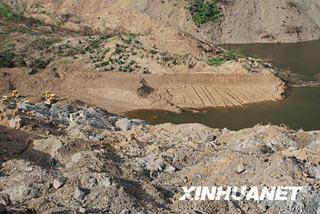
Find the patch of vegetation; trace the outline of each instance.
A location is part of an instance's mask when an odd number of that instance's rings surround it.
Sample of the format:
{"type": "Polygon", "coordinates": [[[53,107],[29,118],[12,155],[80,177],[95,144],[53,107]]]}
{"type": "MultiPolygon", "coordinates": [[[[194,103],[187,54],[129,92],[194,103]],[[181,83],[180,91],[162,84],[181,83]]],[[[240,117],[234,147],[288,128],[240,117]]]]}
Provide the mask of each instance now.
{"type": "Polygon", "coordinates": [[[24,16],[24,20],[25,22],[27,27],[31,28],[35,26],[43,26],[44,24],[43,22],[37,19],[31,17],[25,18],[24,16]]]}
{"type": "Polygon", "coordinates": [[[9,51],[5,51],[0,53],[0,67],[15,67],[14,58],[15,58],[15,54],[13,52],[9,51]]]}
{"type": "Polygon", "coordinates": [[[34,59],[31,64],[31,68],[36,71],[45,69],[48,65],[50,62],[50,60],[46,60],[42,58],[37,58],[39,59],[34,59]]]}
{"type": "Polygon", "coordinates": [[[12,9],[8,6],[4,4],[0,4],[0,19],[7,21],[10,21],[21,20],[21,16],[12,11],[12,9]]]}
{"type": "Polygon", "coordinates": [[[193,20],[195,24],[199,26],[208,22],[213,22],[217,20],[224,15],[218,5],[219,1],[220,0],[192,0],[188,9],[189,9],[190,12],[193,20]]]}
{"type": "Polygon", "coordinates": [[[225,60],[235,60],[241,58],[245,57],[244,56],[243,54],[236,50],[233,50],[229,51],[224,51],[224,56],[225,60]]]}
{"type": "Polygon", "coordinates": [[[223,63],[227,61],[222,57],[218,57],[216,58],[209,58],[208,60],[208,64],[212,66],[219,66],[223,64],[223,63]]]}
{"type": "Polygon", "coordinates": [[[244,57],[244,55],[237,51],[232,50],[230,51],[224,51],[222,55],[223,56],[213,58],[209,58],[208,60],[208,64],[212,66],[219,66],[226,62],[227,61],[239,59],[244,57]]]}
{"type": "Polygon", "coordinates": [[[41,50],[47,50],[51,45],[55,43],[56,42],[52,39],[51,39],[44,37],[38,37],[32,41],[31,45],[34,49],[41,50]]]}
{"type": "Polygon", "coordinates": [[[0,20],[2,20],[12,22],[24,22],[26,26],[30,28],[36,26],[42,26],[43,24],[44,23],[39,20],[34,18],[28,17],[24,17],[24,16],[13,11],[8,5],[4,4],[0,4],[0,20]]]}
{"type": "Polygon", "coordinates": [[[85,36],[89,36],[94,35],[94,30],[89,26],[84,26],[84,28],[83,26],[81,30],[85,36]]]}
{"type": "Polygon", "coordinates": [[[22,67],[26,66],[26,64],[24,60],[24,56],[20,54],[16,54],[15,51],[16,51],[15,47],[16,45],[10,41],[5,41],[4,43],[0,45],[0,67],[10,67],[8,68],[17,67],[22,67]]]}
{"type": "Polygon", "coordinates": [[[86,51],[90,53],[94,53],[96,51],[100,51],[102,48],[102,43],[106,41],[107,40],[113,36],[110,35],[103,35],[93,38],[90,39],[89,42],[88,46],[85,49],[86,51]]]}
{"type": "Polygon", "coordinates": [[[132,44],[138,41],[135,39],[137,38],[137,34],[131,33],[127,34],[129,35],[123,36],[122,35],[121,39],[124,43],[128,44],[132,44]]]}
{"type": "Polygon", "coordinates": [[[1,52],[0,53],[0,67],[5,67],[9,68],[18,67],[25,67],[26,65],[25,60],[24,62],[24,57],[20,55],[17,55],[13,52],[9,50],[1,52]]]}

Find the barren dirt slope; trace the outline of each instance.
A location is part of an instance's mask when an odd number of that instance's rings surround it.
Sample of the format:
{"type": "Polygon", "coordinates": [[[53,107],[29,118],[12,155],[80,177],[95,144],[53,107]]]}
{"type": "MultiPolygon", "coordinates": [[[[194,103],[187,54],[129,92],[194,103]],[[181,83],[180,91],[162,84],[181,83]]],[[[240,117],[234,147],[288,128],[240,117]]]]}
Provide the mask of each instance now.
{"type": "MultiPolygon", "coordinates": [[[[228,0],[220,1],[220,6],[225,16],[217,22],[205,24],[199,27],[194,24],[187,8],[190,1],[168,0],[163,1],[141,0],[130,0],[118,1],[110,0],[104,1],[98,0],[86,1],[82,0],[78,1],[70,0],[64,1],[42,0],[21,0],[19,6],[26,9],[29,14],[45,17],[49,21],[57,22],[62,17],[69,17],[64,26],[73,27],[80,25],[88,25],[98,30],[104,31],[109,28],[127,30],[145,35],[153,36],[158,41],[176,41],[177,36],[173,29],[177,29],[181,32],[191,35],[199,39],[218,44],[225,43],[291,42],[320,39],[320,2],[316,0],[272,0],[268,1],[256,0],[244,0],[238,1],[228,0]]],[[[14,1],[3,0],[6,2],[18,2],[14,1]]]]}
{"type": "Polygon", "coordinates": [[[270,0],[266,1],[258,0],[242,0],[240,1],[234,1],[225,7],[225,18],[221,25],[222,32],[222,36],[216,40],[220,43],[235,43],[280,42],[293,42],[318,39],[320,38],[320,2],[317,0],[270,0]]]}
{"type": "Polygon", "coordinates": [[[220,5],[224,13],[224,17],[216,23],[210,23],[198,28],[193,24],[186,9],[187,3],[179,1],[167,1],[162,4],[150,0],[145,2],[145,7],[139,10],[160,22],[166,23],[194,36],[201,39],[213,42],[217,44],[226,43],[244,43],[279,42],[294,42],[318,39],[320,38],[320,2],[316,0],[272,0],[268,1],[258,0],[229,0],[221,1],[220,5]]]}

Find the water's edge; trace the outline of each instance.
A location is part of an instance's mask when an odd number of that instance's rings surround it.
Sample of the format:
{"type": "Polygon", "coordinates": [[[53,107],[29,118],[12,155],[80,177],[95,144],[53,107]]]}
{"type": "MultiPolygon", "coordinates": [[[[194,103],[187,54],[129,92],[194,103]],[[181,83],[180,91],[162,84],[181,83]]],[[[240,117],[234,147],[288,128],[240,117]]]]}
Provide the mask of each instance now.
{"type": "Polygon", "coordinates": [[[320,124],[317,120],[320,116],[320,55],[318,55],[320,48],[320,40],[317,41],[305,42],[296,44],[292,43],[286,44],[256,44],[234,45],[224,45],[223,47],[227,49],[238,50],[245,55],[269,60],[276,66],[284,70],[290,70],[293,75],[294,81],[289,82],[290,90],[290,94],[285,100],[277,102],[267,102],[247,105],[242,107],[229,108],[225,109],[204,109],[197,112],[186,111],[181,113],[177,113],[155,110],[140,110],[126,113],[129,118],[137,118],[147,120],[152,124],[156,124],[169,122],[177,124],[188,123],[201,123],[210,127],[221,128],[227,127],[228,129],[237,130],[254,126],[259,123],[266,124],[285,125],[293,129],[315,130],[320,129],[320,124]]]}

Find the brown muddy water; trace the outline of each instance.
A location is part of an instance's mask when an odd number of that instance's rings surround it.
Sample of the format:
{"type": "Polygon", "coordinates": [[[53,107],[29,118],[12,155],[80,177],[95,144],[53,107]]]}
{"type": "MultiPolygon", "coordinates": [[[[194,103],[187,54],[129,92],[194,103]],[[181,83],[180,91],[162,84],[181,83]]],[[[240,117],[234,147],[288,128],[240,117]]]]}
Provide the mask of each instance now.
{"type": "MultiPolygon", "coordinates": [[[[227,128],[231,130],[236,130],[251,127],[257,124],[271,124],[280,125],[284,124],[293,129],[316,130],[320,130],[320,88],[293,88],[288,98],[280,102],[266,102],[257,104],[253,104],[242,107],[222,109],[207,109],[206,111],[197,113],[189,112],[177,113],[155,110],[142,110],[126,113],[129,118],[137,118],[149,121],[150,124],[157,124],[169,122],[174,124],[191,123],[199,123],[216,128],[227,128]]],[[[248,56],[272,60],[273,64],[283,69],[288,69],[292,72],[298,74],[303,75],[302,80],[316,80],[317,76],[320,72],[320,41],[313,41],[296,44],[257,44],[235,45],[225,45],[224,48],[238,50],[248,56]]]]}

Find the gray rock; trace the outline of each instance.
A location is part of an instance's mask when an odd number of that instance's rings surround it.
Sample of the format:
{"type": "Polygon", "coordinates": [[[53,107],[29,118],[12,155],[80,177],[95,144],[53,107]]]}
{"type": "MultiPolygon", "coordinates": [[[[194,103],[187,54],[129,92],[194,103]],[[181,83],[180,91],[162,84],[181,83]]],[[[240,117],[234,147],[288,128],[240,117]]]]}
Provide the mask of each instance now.
{"type": "Polygon", "coordinates": [[[106,112],[99,108],[88,107],[68,105],[54,104],[50,107],[49,107],[42,103],[34,104],[20,103],[17,108],[26,112],[31,112],[40,117],[52,120],[52,121],[66,125],[88,125],[95,128],[102,129],[110,130],[114,130],[113,122],[114,124],[114,118],[109,119],[109,117],[115,117],[107,112],[106,112]]]}
{"type": "Polygon", "coordinates": [[[244,172],[245,170],[245,168],[243,164],[242,163],[238,165],[236,171],[239,175],[240,174],[244,172]]]}
{"type": "Polygon", "coordinates": [[[126,209],[125,209],[121,211],[120,214],[130,214],[130,210],[126,209]]]}
{"type": "Polygon", "coordinates": [[[119,120],[115,123],[115,125],[119,130],[124,131],[131,130],[132,126],[130,120],[126,119],[128,118],[124,118],[119,120]]]}
{"type": "Polygon", "coordinates": [[[78,187],[77,187],[74,192],[73,197],[75,200],[79,201],[83,201],[88,193],[89,192],[83,189],[78,187]]]}
{"type": "Polygon", "coordinates": [[[172,172],[176,171],[176,168],[174,166],[170,165],[166,167],[164,171],[167,172],[172,172]]]}
{"type": "Polygon", "coordinates": [[[27,185],[21,185],[19,186],[15,186],[5,190],[3,193],[8,194],[10,197],[11,202],[14,204],[23,202],[29,200],[33,198],[38,194],[38,190],[37,189],[32,187],[28,187],[27,185]]]}
{"type": "MultiPolygon", "coordinates": [[[[97,129],[101,129],[111,131],[115,131],[116,129],[124,131],[129,130],[145,125],[145,122],[141,120],[131,120],[117,116],[111,114],[99,108],[95,107],[78,106],[70,105],[63,105],[58,103],[48,106],[42,103],[34,104],[20,103],[17,108],[26,112],[30,112],[39,117],[43,118],[62,124],[66,126],[74,127],[83,126],[89,126],[97,129]]],[[[16,127],[15,123],[20,121],[12,121],[12,126],[16,127]]]]}
{"type": "Polygon", "coordinates": [[[164,160],[161,158],[156,159],[150,158],[151,159],[147,160],[146,167],[149,171],[154,172],[158,172],[159,170],[159,172],[163,171],[164,166],[165,164],[164,165],[164,160]]]}
{"type": "Polygon", "coordinates": [[[17,107],[18,107],[19,110],[30,112],[31,111],[35,111],[35,106],[30,104],[24,103],[19,103],[17,107]]]}
{"type": "Polygon", "coordinates": [[[93,177],[89,177],[87,183],[88,181],[88,185],[91,187],[94,187],[97,183],[97,179],[93,177]]]}
{"type": "Polygon", "coordinates": [[[105,177],[107,178],[103,179],[102,184],[104,187],[110,187],[112,184],[111,179],[109,177],[105,177]]]}
{"type": "Polygon", "coordinates": [[[212,143],[218,138],[215,136],[209,135],[208,137],[207,135],[206,142],[208,143],[212,143]]]}
{"type": "Polygon", "coordinates": [[[16,116],[16,117],[10,120],[9,123],[9,127],[15,129],[20,129],[22,126],[22,119],[18,116],[16,116]]]}
{"type": "Polygon", "coordinates": [[[68,179],[63,176],[61,176],[59,177],[55,179],[54,178],[53,185],[54,189],[58,189],[61,188],[66,182],[67,180],[68,179]]]}
{"type": "Polygon", "coordinates": [[[6,213],[7,211],[5,205],[1,204],[0,205],[0,213],[6,213]]]}
{"type": "Polygon", "coordinates": [[[8,206],[11,205],[10,196],[7,194],[0,194],[0,205],[8,206]]]}
{"type": "Polygon", "coordinates": [[[116,128],[117,128],[122,131],[126,131],[131,130],[139,126],[144,126],[145,124],[145,122],[141,120],[130,120],[126,118],[121,118],[123,119],[119,119],[115,124],[116,128]]]}
{"type": "Polygon", "coordinates": [[[79,213],[87,213],[88,212],[87,208],[83,207],[80,207],[79,209],[79,213]]]}
{"type": "Polygon", "coordinates": [[[27,168],[26,166],[24,170],[27,172],[29,172],[33,171],[33,166],[27,166],[27,168]]]}

